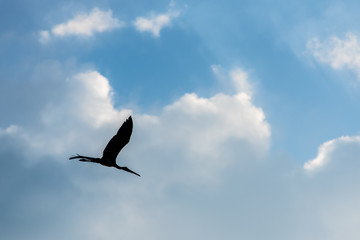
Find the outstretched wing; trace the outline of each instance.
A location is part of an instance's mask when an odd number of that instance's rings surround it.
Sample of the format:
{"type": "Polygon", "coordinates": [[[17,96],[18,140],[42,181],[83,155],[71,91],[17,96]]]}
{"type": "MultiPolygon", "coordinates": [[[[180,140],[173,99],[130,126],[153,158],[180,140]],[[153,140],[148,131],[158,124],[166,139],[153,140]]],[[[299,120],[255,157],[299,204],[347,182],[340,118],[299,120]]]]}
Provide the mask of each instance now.
{"type": "Polygon", "coordinates": [[[130,115],[129,117],[122,125],[115,136],[109,141],[103,152],[103,157],[101,158],[106,158],[115,162],[118,154],[121,150],[129,141],[132,133],[133,125],[132,119],[130,115]]]}

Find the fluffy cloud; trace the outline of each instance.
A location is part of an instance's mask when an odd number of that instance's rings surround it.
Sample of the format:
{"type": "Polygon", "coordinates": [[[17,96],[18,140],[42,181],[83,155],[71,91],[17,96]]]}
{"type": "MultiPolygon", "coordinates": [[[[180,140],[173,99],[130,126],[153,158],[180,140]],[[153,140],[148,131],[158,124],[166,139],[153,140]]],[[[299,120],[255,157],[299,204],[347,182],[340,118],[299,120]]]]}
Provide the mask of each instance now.
{"type": "MultiPolygon", "coordinates": [[[[228,171],[239,166],[248,169],[247,164],[256,165],[258,158],[268,151],[270,136],[270,129],[262,109],[253,105],[251,96],[241,91],[234,94],[219,93],[207,98],[201,97],[194,93],[187,93],[179,99],[163,108],[158,115],[150,115],[143,113],[134,113],[128,109],[114,109],[112,89],[107,78],[95,70],[85,70],[78,72],[69,71],[60,64],[51,62],[39,67],[39,71],[52,71],[49,75],[39,73],[35,74],[37,78],[28,97],[43,95],[32,107],[38,112],[26,121],[0,129],[0,139],[3,144],[0,153],[1,159],[14,159],[1,162],[1,180],[7,183],[5,188],[0,184],[2,194],[8,196],[4,201],[5,205],[14,206],[4,210],[0,222],[7,222],[2,226],[15,226],[23,231],[9,231],[1,228],[1,234],[7,237],[21,238],[27,236],[40,239],[50,233],[58,232],[54,238],[62,239],[71,237],[93,239],[104,237],[114,240],[120,236],[125,239],[142,239],[146,236],[152,239],[168,239],[193,213],[180,211],[184,207],[177,197],[183,198],[182,190],[207,188],[216,189],[217,184],[222,182],[228,171]],[[129,145],[124,148],[118,159],[118,163],[141,173],[142,177],[137,178],[113,169],[67,160],[70,155],[77,153],[95,156],[101,155],[102,149],[126,117],[131,114],[134,120],[134,132],[129,145]],[[56,230],[59,225],[63,226],[61,233],[56,230]],[[12,191],[12,189],[23,189],[21,193],[12,191]],[[8,175],[15,170],[20,174],[8,175]],[[28,207],[15,209],[15,205],[28,207]],[[63,71],[71,72],[67,77],[63,71]],[[23,224],[13,225],[13,221],[23,224]],[[50,220],[48,216],[57,216],[50,220]],[[46,225],[46,231],[40,227],[46,225]],[[176,201],[168,201],[169,197],[176,201]]],[[[197,217],[189,221],[196,225],[203,219],[197,217]]],[[[174,238],[181,239],[189,234],[185,232],[174,238]]]]}
{"type": "Polygon", "coordinates": [[[170,10],[168,12],[160,14],[152,14],[148,17],[138,17],[134,20],[133,24],[136,29],[141,32],[150,32],[154,37],[158,37],[160,36],[160,32],[163,28],[168,26],[170,25],[172,20],[178,17],[180,13],[180,11],[170,10]]]}
{"type": "Polygon", "coordinates": [[[20,126],[19,137],[27,142],[30,151],[45,155],[50,154],[57,155],[66,153],[68,149],[73,149],[73,146],[79,146],[84,143],[83,138],[88,139],[95,139],[96,131],[100,129],[106,129],[106,126],[116,126],[120,124],[119,119],[123,119],[132,112],[129,110],[118,111],[113,107],[112,96],[112,90],[107,79],[96,71],[88,70],[73,75],[63,80],[61,98],[48,99],[48,102],[43,106],[39,116],[38,128],[29,128],[20,126]]]}
{"type": "Polygon", "coordinates": [[[202,97],[194,93],[186,93],[180,98],[164,107],[155,116],[115,108],[112,100],[113,94],[108,79],[95,69],[71,70],[61,64],[50,62],[40,67],[31,87],[22,98],[35,99],[30,106],[36,114],[26,114],[26,118],[0,130],[0,189],[2,206],[0,218],[0,237],[6,239],[73,239],[98,239],[104,237],[108,239],[173,239],[196,238],[216,239],[237,237],[247,239],[324,239],[335,240],[344,235],[349,239],[358,239],[359,207],[360,195],[357,191],[359,143],[359,137],[344,137],[334,140],[320,148],[318,157],[326,174],[315,174],[310,177],[299,173],[297,166],[284,156],[268,155],[271,132],[262,109],[253,105],[252,96],[243,86],[251,86],[247,74],[239,68],[224,72],[219,76],[230,82],[241,83],[233,94],[221,92],[209,97],[202,97]],[[67,160],[70,154],[77,153],[99,156],[105,144],[130,113],[134,119],[134,132],[130,142],[119,155],[118,163],[141,173],[141,178],[113,169],[67,160]],[[331,170],[331,163],[337,163],[331,170]],[[41,71],[51,71],[47,75],[41,71]]]}
{"type": "MultiPolygon", "coordinates": [[[[133,157],[137,159],[144,159],[155,154],[160,161],[177,161],[178,169],[167,170],[176,181],[187,179],[189,183],[195,180],[203,183],[216,181],[223,171],[233,164],[246,163],[252,159],[257,159],[269,149],[270,127],[266,120],[262,109],[253,105],[251,95],[244,91],[237,91],[232,95],[220,93],[208,98],[200,97],[194,93],[188,93],[173,103],[165,106],[159,115],[151,115],[136,113],[134,117],[135,127],[133,138],[137,146],[138,152],[133,153],[133,157]]],[[[74,74],[62,80],[60,90],[64,92],[58,97],[50,96],[40,110],[37,128],[25,126],[13,126],[1,131],[5,134],[18,134],[19,139],[25,142],[32,154],[55,155],[61,155],[67,153],[70,149],[99,155],[105,142],[112,136],[121,123],[132,111],[128,109],[115,109],[112,100],[113,94],[109,81],[97,71],[89,70],[74,74]]],[[[228,74],[228,80],[247,86],[247,75],[240,69],[236,69],[228,74]]]]}
{"type": "Polygon", "coordinates": [[[182,182],[195,183],[214,183],[224,171],[233,165],[240,165],[244,166],[264,155],[267,151],[269,146],[270,128],[265,119],[265,115],[261,109],[256,107],[252,104],[250,96],[244,93],[238,93],[234,95],[218,94],[209,98],[202,98],[193,93],[185,95],[174,103],[165,107],[161,115],[157,116],[139,116],[146,128],[140,127],[139,131],[145,133],[146,142],[143,146],[148,148],[149,141],[153,147],[151,151],[164,148],[162,159],[166,159],[177,166],[177,170],[171,169],[173,177],[182,182]]]}
{"type": "MultiPolygon", "coordinates": [[[[352,136],[354,137],[347,136],[343,136],[335,139],[333,139],[324,143],[319,147],[317,156],[314,159],[310,160],[304,164],[304,169],[309,172],[311,172],[322,168],[326,166],[333,157],[334,159],[334,153],[335,151],[338,155],[340,150],[344,151],[344,149],[345,149],[351,153],[354,151],[348,149],[353,145],[354,147],[355,145],[355,149],[360,147],[360,136],[352,136]]],[[[339,160],[338,158],[334,161],[339,160]]],[[[344,156],[344,153],[341,155],[344,156]]]]}
{"type": "Polygon", "coordinates": [[[312,39],[307,42],[307,48],[318,61],[329,64],[332,68],[337,69],[348,69],[352,70],[356,72],[360,79],[360,46],[358,38],[355,34],[351,33],[347,33],[344,39],[341,39],[335,36],[329,38],[324,41],[320,41],[317,37],[312,39]]]}
{"type": "MultiPolygon", "coordinates": [[[[101,10],[98,8],[94,8],[90,13],[80,13],[76,15],[71,19],[63,23],[58,24],[52,27],[51,30],[43,30],[38,32],[37,36],[40,43],[45,44],[49,42],[54,37],[78,36],[85,37],[91,37],[96,33],[100,33],[106,31],[110,31],[114,29],[120,28],[125,26],[125,22],[119,20],[113,17],[111,10],[105,11],[101,10]]],[[[170,3],[170,9],[165,13],[155,14],[151,14],[147,17],[137,17],[133,22],[133,26],[140,32],[150,32],[155,37],[160,37],[160,31],[165,27],[170,26],[172,21],[180,15],[180,11],[174,9],[174,4],[170,3]]]]}
{"type": "Polygon", "coordinates": [[[112,10],[104,11],[97,8],[93,8],[92,11],[87,14],[81,13],[77,15],[72,19],[66,22],[56,25],[49,31],[45,30],[39,32],[39,42],[45,43],[49,41],[51,37],[62,37],[74,35],[77,36],[89,37],[94,35],[96,33],[100,33],[105,31],[109,31],[114,29],[119,28],[124,26],[124,22],[120,21],[112,16],[112,10]]]}
{"type": "Polygon", "coordinates": [[[315,217],[317,226],[311,236],[317,235],[322,239],[336,239],[340,236],[344,236],[349,239],[356,239],[360,237],[356,226],[360,223],[360,219],[357,217],[360,213],[360,209],[357,203],[360,199],[360,195],[358,189],[360,162],[358,157],[360,154],[360,136],[344,136],[327,141],[320,145],[317,156],[313,159],[309,161],[303,166],[306,173],[305,182],[296,184],[303,189],[298,189],[298,194],[304,194],[298,197],[306,204],[299,204],[305,208],[311,209],[312,213],[310,215],[315,217]]]}

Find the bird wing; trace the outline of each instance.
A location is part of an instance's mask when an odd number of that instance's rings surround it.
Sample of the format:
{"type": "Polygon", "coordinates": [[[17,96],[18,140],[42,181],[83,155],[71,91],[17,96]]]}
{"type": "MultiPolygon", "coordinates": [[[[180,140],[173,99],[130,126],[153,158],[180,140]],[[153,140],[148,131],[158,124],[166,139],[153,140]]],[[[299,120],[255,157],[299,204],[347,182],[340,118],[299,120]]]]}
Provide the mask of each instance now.
{"type": "Polygon", "coordinates": [[[129,117],[122,125],[119,129],[116,135],[112,137],[112,138],[108,143],[103,152],[103,157],[101,158],[106,158],[115,162],[118,154],[122,149],[129,141],[132,133],[133,125],[132,119],[130,115],[129,117]]]}

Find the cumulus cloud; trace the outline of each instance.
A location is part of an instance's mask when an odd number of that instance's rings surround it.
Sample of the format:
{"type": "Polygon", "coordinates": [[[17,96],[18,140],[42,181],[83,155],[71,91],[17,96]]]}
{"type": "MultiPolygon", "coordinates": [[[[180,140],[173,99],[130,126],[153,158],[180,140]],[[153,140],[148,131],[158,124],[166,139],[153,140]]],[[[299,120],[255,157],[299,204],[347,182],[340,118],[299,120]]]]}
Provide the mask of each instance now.
{"type": "Polygon", "coordinates": [[[98,128],[107,129],[103,126],[113,126],[119,124],[119,119],[122,119],[132,112],[125,109],[121,111],[114,108],[112,98],[113,93],[108,81],[105,77],[96,71],[92,70],[88,70],[83,72],[77,73],[63,80],[63,91],[62,98],[48,99],[47,105],[44,105],[39,115],[40,125],[42,129],[23,129],[19,135],[21,139],[25,140],[33,151],[37,153],[48,154],[64,154],[67,149],[72,149],[72,146],[77,145],[82,142],[82,137],[95,138],[93,135],[98,128]],[[86,129],[90,130],[87,134],[82,132],[86,129]],[[76,129],[75,133],[72,128],[76,129]]]}
{"type": "MultiPolygon", "coordinates": [[[[160,160],[159,164],[166,164],[161,161],[177,161],[178,170],[168,170],[176,181],[193,181],[206,182],[217,181],[223,171],[233,164],[245,163],[257,159],[269,149],[271,131],[262,109],[253,105],[251,94],[240,89],[233,94],[218,93],[209,98],[201,97],[194,93],[187,93],[176,101],[164,107],[159,115],[149,115],[145,113],[135,113],[134,119],[136,128],[133,138],[137,143],[137,148],[143,150],[133,154],[135,159],[143,159],[153,155],[160,160]],[[237,150],[242,152],[237,155],[241,158],[236,157],[237,150]],[[236,150],[231,148],[236,145],[236,150]],[[181,173],[181,169],[187,173],[181,173]]],[[[59,97],[49,96],[39,115],[38,129],[25,126],[17,126],[20,130],[17,136],[29,145],[29,150],[35,153],[60,155],[76,147],[95,154],[100,154],[104,146],[97,141],[86,143],[81,139],[97,139],[106,142],[115,130],[128,115],[133,112],[129,109],[118,109],[114,108],[112,89],[107,78],[94,70],[88,70],[70,75],[59,84],[64,86],[58,89],[64,92],[59,97]],[[95,137],[98,133],[102,132],[101,137],[95,137]],[[86,145],[94,147],[86,149],[86,145]]],[[[247,85],[248,79],[245,72],[239,68],[229,72],[228,80],[234,84],[247,85]]],[[[4,134],[16,131],[13,126],[3,130],[4,134]]]]}
{"type": "MultiPolygon", "coordinates": [[[[307,164],[315,170],[320,165],[327,173],[311,178],[301,174],[288,174],[298,167],[284,156],[270,155],[267,150],[270,144],[271,130],[262,108],[253,104],[252,95],[242,87],[231,93],[219,92],[209,97],[202,97],[195,93],[187,93],[160,109],[158,114],[148,114],[125,108],[119,109],[114,107],[112,89],[106,76],[93,69],[74,67],[72,71],[58,63],[49,62],[40,67],[38,71],[51,71],[47,74],[37,73],[28,90],[22,97],[26,99],[37,99],[30,105],[35,114],[27,114],[22,120],[0,129],[0,191],[2,195],[2,213],[0,217],[0,236],[5,239],[83,239],[120,239],[172,239],[201,238],[212,239],[237,237],[245,239],[324,239],[335,240],[342,236],[352,239],[359,239],[359,207],[360,195],[357,191],[359,165],[359,137],[343,137],[329,142],[319,149],[317,164],[307,164]],[[99,156],[105,144],[129,114],[133,114],[134,128],[131,140],[118,157],[118,164],[128,166],[142,174],[141,178],[100,166],[66,160],[70,154],[78,153],[99,156]],[[339,172],[331,172],[331,163],[336,163],[334,169],[339,172]]],[[[239,68],[222,73],[223,80],[251,87],[248,74],[239,68]]]]}
{"type": "Polygon", "coordinates": [[[252,104],[251,99],[246,93],[238,93],[234,95],[218,94],[209,98],[203,98],[194,93],[190,94],[186,94],[174,103],[165,107],[161,115],[138,120],[143,122],[149,130],[141,128],[141,132],[148,132],[147,141],[152,141],[153,150],[160,149],[166,149],[162,158],[171,158],[167,161],[173,162],[178,168],[174,171],[171,175],[182,182],[215,183],[224,171],[233,165],[246,165],[264,155],[268,151],[270,136],[270,127],[261,108],[256,107],[252,104]],[[157,139],[152,139],[155,135],[157,139]]]}
{"type": "Polygon", "coordinates": [[[358,148],[360,145],[360,136],[343,136],[338,138],[330,140],[322,144],[321,145],[318,149],[318,153],[316,157],[314,159],[310,160],[304,164],[304,169],[309,172],[311,172],[322,168],[326,166],[333,157],[333,153],[338,150],[345,147],[345,146],[349,146],[355,144],[358,148]]]}
{"type": "Polygon", "coordinates": [[[358,36],[350,32],[346,34],[345,38],[342,39],[336,36],[333,36],[321,42],[318,38],[313,38],[307,42],[307,48],[315,58],[317,60],[320,62],[329,64],[333,69],[349,69],[353,71],[358,75],[360,80],[360,46],[358,36]]]}
{"type": "Polygon", "coordinates": [[[125,24],[112,16],[112,10],[104,11],[97,8],[93,8],[91,12],[87,13],[80,13],[76,15],[71,19],[66,22],[58,24],[52,27],[50,31],[44,30],[39,32],[39,41],[42,43],[47,43],[52,37],[56,37],[77,36],[88,37],[92,36],[96,33],[100,33],[106,31],[110,31],[117,28],[123,27],[125,24]]]}
{"type": "MultiPolygon", "coordinates": [[[[262,109],[253,105],[250,95],[241,91],[233,94],[219,93],[209,97],[201,97],[194,93],[186,93],[180,98],[164,107],[155,115],[133,112],[129,109],[118,109],[114,107],[112,89],[107,78],[96,70],[91,69],[59,74],[67,69],[57,63],[49,62],[40,67],[40,71],[51,71],[50,75],[39,74],[29,98],[44,94],[41,101],[36,101],[37,107],[31,106],[37,111],[34,117],[0,130],[0,141],[10,143],[6,149],[18,148],[22,151],[14,151],[20,156],[12,156],[13,162],[2,161],[2,171],[22,171],[27,173],[19,179],[19,175],[14,175],[7,182],[10,187],[0,189],[10,197],[4,202],[9,205],[30,206],[25,210],[6,209],[0,220],[9,219],[8,223],[20,221],[20,217],[13,213],[21,211],[30,218],[43,214],[34,221],[22,220],[22,226],[30,226],[31,232],[17,225],[22,231],[10,232],[1,228],[3,236],[23,237],[29,235],[36,237],[47,235],[40,226],[46,224],[48,231],[54,233],[56,226],[61,225],[63,230],[55,239],[63,239],[73,235],[81,238],[94,239],[105,236],[109,239],[115,239],[121,236],[125,239],[143,239],[145,235],[152,239],[167,239],[172,235],[172,231],[164,231],[164,226],[177,231],[178,224],[189,217],[188,213],[179,214],[177,203],[165,200],[180,193],[169,194],[168,191],[180,192],[184,189],[216,188],[227,172],[235,166],[255,165],[260,156],[268,151],[271,132],[262,109]],[[130,144],[124,148],[118,159],[119,165],[126,165],[142,174],[141,181],[116,170],[67,160],[71,154],[79,153],[96,156],[101,154],[103,147],[130,113],[134,120],[134,130],[130,144]],[[20,198],[16,193],[6,189],[15,188],[23,189],[22,178],[30,179],[27,183],[32,192],[26,191],[20,198]],[[50,221],[48,216],[58,216],[50,221]],[[33,185],[39,185],[37,191],[33,185]],[[17,143],[12,145],[11,139],[17,143]],[[62,222],[70,216],[70,220],[62,222]]],[[[6,151],[0,150],[1,159],[8,159],[11,155],[6,151]]],[[[188,233],[182,233],[177,238],[186,237],[188,233]]],[[[192,219],[194,224],[202,219],[192,219]]],[[[4,178],[9,174],[0,174],[4,178]]]]}
{"type": "Polygon", "coordinates": [[[169,9],[166,13],[154,14],[150,14],[150,16],[146,17],[137,17],[133,22],[134,27],[139,31],[142,32],[149,32],[156,38],[160,36],[160,31],[165,27],[167,27],[171,25],[172,20],[178,17],[181,11],[177,10],[169,9]]]}

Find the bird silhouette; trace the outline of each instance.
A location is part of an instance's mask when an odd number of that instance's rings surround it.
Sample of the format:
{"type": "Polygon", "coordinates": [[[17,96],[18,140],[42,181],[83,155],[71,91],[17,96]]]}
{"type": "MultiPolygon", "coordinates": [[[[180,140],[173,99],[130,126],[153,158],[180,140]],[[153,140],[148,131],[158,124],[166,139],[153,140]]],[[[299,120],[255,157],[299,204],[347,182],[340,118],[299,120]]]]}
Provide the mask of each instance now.
{"type": "Polygon", "coordinates": [[[103,151],[103,156],[100,158],[96,158],[84,156],[78,154],[69,158],[69,160],[75,159],[79,159],[79,161],[86,162],[91,162],[98,163],[104,166],[112,167],[132,173],[140,177],[140,175],[126,167],[121,167],[116,164],[116,160],[117,156],[124,146],[129,142],[132,132],[133,124],[131,115],[122,125],[119,129],[116,135],[112,137],[103,151]]]}

